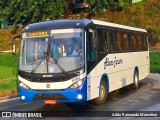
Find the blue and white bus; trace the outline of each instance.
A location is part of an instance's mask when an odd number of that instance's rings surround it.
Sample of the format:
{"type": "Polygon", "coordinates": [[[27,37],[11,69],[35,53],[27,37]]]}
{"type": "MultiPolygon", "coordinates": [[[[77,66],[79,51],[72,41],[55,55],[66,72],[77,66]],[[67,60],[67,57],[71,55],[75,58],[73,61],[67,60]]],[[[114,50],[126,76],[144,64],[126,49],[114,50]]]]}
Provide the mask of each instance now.
{"type": "MultiPolygon", "coordinates": [[[[23,29],[21,37],[18,78],[20,98],[22,102],[43,102],[47,104],[54,104],[58,102],[76,102],[91,101],[95,104],[101,104],[106,101],[108,93],[128,85],[132,85],[136,90],[138,87],[138,83],[148,75],[150,70],[149,59],[149,55],[147,35],[147,31],[143,29],[116,24],[92,19],[79,19],[77,20],[57,20],[37,23],[28,25],[23,29]]],[[[16,37],[13,37],[13,44],[16,37]]]]}

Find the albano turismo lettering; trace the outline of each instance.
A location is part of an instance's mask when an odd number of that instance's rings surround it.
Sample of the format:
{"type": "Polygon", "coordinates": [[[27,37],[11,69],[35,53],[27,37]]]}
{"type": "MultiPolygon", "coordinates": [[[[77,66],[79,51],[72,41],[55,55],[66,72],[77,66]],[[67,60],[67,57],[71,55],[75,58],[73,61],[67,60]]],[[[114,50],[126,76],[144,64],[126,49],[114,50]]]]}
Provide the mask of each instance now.
{"type": "Polygon", "coordinates": [[[114,66],[114,67],[119,64],[122,64],[123,62],[123,60],[118,58],[118,60],[115,56],[115,59],[110,61],[109,58],[106,58],[105,62],[104,63],[104,69],[106,69],[106,66],[114,66]]]}

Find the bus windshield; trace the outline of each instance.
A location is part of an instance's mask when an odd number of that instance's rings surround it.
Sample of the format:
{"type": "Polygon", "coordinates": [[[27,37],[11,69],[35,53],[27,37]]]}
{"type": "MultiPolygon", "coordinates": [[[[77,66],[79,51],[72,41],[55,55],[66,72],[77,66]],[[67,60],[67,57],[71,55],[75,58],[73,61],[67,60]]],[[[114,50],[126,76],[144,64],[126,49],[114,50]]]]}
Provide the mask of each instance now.
{"type": "Polygon", "coordinates": [[[31,33],[23,33],[22,37],[21,46],[20,62],[19,69],[26,72],[33,73],[58,73],[74,71],[80,69],[84,67],[84,47],[83,30],[79,28],[74,28],[76,29],[60,29],[50,30],[52,31],[45,34],[43,34],[39,32],[31,33]]]}

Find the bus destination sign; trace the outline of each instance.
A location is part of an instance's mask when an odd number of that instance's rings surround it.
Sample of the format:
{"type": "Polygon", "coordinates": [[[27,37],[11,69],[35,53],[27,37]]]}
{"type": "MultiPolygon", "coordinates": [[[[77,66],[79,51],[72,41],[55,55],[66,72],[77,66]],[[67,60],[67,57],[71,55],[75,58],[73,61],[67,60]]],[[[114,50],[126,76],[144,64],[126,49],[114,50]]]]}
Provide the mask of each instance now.
{"type": "Polygon", "coordinates": [[[48,32],[44,31],[39,31],[41,32],[31,32],[29,33],[29,37],[44,36],[48,36],[48,32]]]}

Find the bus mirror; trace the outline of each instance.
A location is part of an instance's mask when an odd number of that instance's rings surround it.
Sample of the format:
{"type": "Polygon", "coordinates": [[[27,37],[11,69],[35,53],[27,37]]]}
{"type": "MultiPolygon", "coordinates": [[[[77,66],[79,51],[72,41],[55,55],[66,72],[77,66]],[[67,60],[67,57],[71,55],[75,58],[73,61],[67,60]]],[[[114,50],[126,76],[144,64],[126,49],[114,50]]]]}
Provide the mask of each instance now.
{"type": "Polygon", "coordinates": [[[13,43],[12,48],[12,54],[15,55],[16,53],[16,45],[17,44],[13,43]]]}
{"type": "Polygon", "coordinates": [[[17,35],[15,35],[13,36],[11,41],[12,45],[12,54],[15,55],[16,53],[16,46],[15,42],[14,42],[16,38],[17,38],[21,39],[21,35],[19,34],[17,35]]]}

